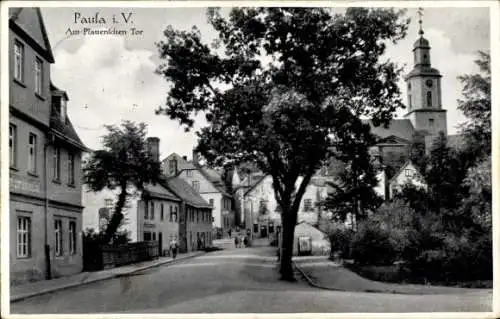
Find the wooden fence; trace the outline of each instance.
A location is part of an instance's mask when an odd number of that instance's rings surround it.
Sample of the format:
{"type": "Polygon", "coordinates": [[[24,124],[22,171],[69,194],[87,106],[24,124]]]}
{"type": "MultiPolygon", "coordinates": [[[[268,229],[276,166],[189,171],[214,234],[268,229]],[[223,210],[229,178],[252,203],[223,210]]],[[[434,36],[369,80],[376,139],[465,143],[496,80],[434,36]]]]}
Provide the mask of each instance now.
{"type": "Polygon", "coordinates": [[[84,271],[93,271],[112,268],[140,262],[154,259],[159,257],[159,245],[157,241],[148,241],[144,242],[130,243],[118,246],[106,245],[102,245],[92,242],[86,242],[83,246],[83,257],[84,271]]]}

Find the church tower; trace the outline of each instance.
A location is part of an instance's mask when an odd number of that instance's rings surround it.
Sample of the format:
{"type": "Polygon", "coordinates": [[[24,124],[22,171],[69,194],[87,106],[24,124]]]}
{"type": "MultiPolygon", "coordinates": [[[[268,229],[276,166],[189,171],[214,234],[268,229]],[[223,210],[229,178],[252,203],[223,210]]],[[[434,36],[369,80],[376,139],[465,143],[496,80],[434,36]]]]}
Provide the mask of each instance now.
{"type": "Polygon", "coordinates": [[[414,44],[413,48],[414,60],[414,66],[411,72],[404,78],[407,84],[408,100],[407,107],[408,113],[404,115],[404,119],[409,119],[412,123],[415,130],[423,133],[426,137],[426,146],[442,131],[447,135],[446,109],[442,109],[441,88],[441,75],[437,69],[431,67],[430,50],[429,41],[423,37],[422,22],[421,18],[422,14],[419,9],[420,20],[419,18],[419,37],[414,44]]]}

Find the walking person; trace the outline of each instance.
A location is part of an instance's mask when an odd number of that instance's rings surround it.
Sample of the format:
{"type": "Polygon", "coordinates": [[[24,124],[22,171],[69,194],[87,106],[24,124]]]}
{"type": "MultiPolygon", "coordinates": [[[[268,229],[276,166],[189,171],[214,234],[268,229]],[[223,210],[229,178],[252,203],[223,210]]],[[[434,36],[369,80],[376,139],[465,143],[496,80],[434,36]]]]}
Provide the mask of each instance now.
{"type": "Polygon", "coordinates": [[[175,259],[177,254],[177,242],[175,238],[173,238],[170,243],[170,247],[173,259],[175,259]]]}
{"type": "Polygon", "coordinates": [[[237,236],[235,236],[235,247],[238,248],[239,248],[239,237],[237,236]]]}

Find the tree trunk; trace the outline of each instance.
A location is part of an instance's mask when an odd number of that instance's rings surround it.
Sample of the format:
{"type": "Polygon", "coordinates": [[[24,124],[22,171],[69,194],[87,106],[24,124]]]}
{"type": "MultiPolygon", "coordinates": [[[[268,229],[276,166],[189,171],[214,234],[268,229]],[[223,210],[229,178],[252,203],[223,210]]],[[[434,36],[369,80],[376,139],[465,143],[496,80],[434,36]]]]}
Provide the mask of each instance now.
{"type": "Polygon", "coordinates": [[[122,211],[126,201],[127,197],[126,187],[122,187],[113,214],[109,223],[106,229],[105,234],[103,241],[104,244],[108,244],[112,238],[116,233],[119,227],[124,216],[123,215],[122,211]]]}
{"type": "Polygon", "coordinates": [[[286,218],[282,218],[282,223],[283,225],[282,229],[283,233],[282,247],[280,259],[280,268],[281,280],[290,281],[295,281],[294,273],[292,265],[293,247],[295,226],[297,217],[297,212],[292,212],[290,211],[286,218]]]}

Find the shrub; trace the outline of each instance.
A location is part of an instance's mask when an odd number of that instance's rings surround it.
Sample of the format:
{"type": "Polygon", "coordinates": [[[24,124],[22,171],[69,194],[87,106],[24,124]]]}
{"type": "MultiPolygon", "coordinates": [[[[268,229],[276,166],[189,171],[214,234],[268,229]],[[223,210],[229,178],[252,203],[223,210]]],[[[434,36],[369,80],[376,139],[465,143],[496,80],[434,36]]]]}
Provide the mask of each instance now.
{"type": "Polygon", "coordinates": [[[344,227],[338,227],[330,230],[328,237],[331,245],[331,253],[340,252],[340,257],[344,259],[351,259],[351,253],[350,248],[353,235],[353,231],[344,227]]]}
{"type": "Polygon", "coordinates": [[[369,264],[372,265],[389,265],[396,261],[398,254],[393,242],[390,238],[389,232],[381,227],[380,224],[372,222],[366,222],[359,225],[358,229],[355,233],[351,242],[351,256],[358,264],[363,265],[369,264]]]}

